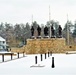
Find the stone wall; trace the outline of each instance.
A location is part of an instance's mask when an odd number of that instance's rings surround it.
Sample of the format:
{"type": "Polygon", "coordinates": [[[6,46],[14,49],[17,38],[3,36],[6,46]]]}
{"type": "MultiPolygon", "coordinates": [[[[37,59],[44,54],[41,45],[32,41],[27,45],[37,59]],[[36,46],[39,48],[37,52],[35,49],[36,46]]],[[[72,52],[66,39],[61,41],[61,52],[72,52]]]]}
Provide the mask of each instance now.
{"type": "Polygon", "coordinates": [[[64,53],[66,51],[74,51],[75,50],[75,46],[67,46],[64,38],[53,38],[47,39],[49,38],[45,38],[43,39],[29,39],[27,40],[26,51],[25,49],[26,54],[34,54],[43,53],[47,53],[48,51],[52,52],[51,51],[54,53],[64,53]]]}

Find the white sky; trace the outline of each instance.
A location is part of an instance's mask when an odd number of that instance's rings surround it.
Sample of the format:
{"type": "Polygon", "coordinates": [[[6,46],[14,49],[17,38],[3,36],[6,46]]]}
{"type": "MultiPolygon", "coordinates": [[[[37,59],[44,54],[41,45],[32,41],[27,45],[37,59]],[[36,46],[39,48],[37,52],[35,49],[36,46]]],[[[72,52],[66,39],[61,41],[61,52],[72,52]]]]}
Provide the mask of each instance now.
{"type": "Polygon", "coordinates": [[[31,25],[32,19],[32,13],[33,15],[33,20],[38,22],[40,24],[46,24],[46,23],[49,19],[49,6],[50,4],[51,15],[51,19],[54,19],[56,22],[56,20],[60,22],[58,23],[62,25],[62,26],[66,23],[67,19],[67,12],[69,17],[69,21],[70,19],[74,24],[74,22],[76,19],[76,0],[0,0],[0,22],[6,22],[15,24],[16,23],[24,23],[29,22],[31,25]]]}

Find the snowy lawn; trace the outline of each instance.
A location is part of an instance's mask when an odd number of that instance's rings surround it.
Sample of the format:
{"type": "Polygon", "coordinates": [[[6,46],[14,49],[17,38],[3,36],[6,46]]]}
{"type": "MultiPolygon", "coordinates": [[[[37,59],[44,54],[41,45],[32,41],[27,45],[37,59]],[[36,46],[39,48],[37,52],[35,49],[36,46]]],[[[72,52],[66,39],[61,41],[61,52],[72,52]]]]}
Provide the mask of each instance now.
{"type": "MultiPolygon", "coordinates": [[[[6,62],[0,63],[0,75],[76,75],[76,54],[67,54],[69,55],[63,54],[54,54],[51,56],[49,58],[47,54],[47,59],[45,59],[45,55],[43,53],[43,61],[41,61],[40,56],[40,54],[35,55],[37,54],[33,55],[25,55],[25,57],[18,59],[10,61],[6,62]],[[55,68],[50,67],[52,66],[52,57],[54,57],[55,68]],[[39,57],[38,58],[38,64],[35,64],[35,56],[39,57]],[[44,65],[44,67],[31,67],[32,65],[36,66],[37,65],[42,65],[40,66],[44,65]]],[[[10,56],[5,56],[6,61],[8,58],[10,60],[10,56]]],[[[17,58],[17,56],[13,56],[13,60],[15,58],[17,58]]],[[[22,54],[21,53],[20,57],[24,56],[22,54]]],[[[1,55],[0,57],[0,61],[2,59],[1,55]]]]}

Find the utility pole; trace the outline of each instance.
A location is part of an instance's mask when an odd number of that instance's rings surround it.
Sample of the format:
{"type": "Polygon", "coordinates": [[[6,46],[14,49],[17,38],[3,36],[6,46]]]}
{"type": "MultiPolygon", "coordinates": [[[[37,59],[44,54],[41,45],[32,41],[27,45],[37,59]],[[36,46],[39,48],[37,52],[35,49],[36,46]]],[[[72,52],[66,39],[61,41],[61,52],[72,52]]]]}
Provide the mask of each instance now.
{"type": "Polygon", "coordinates": [[[50,4],[49,6],[49,22],[51,20],[51,16],[50,9],[50,4]]]}
{"type": "Polygon", "coordinates": [[[51,23],[50,25],[51,17],[50,8],[50,4],[49,6],[49,18],[50,30],[50,38],[51,36],[51,23]]]}
{"type": "Polygon", "coordinates": [[[69,25],[68,14],[67,15],[67,45],[69,45],[69,25]]]}
{"type": "Polygon", "coordinates": [[[32,15],[32,26],[33,24],[33,13],[32,15]]]}

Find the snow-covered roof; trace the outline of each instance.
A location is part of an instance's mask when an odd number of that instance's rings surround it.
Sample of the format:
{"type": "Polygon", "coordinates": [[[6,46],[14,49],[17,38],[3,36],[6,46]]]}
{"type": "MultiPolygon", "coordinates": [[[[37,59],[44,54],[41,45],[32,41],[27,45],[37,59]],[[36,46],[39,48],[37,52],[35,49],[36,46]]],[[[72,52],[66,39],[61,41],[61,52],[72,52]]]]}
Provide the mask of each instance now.
{"type": "Polygon", "coordinates": [[[7,41],[5,39],[0,36],[0,41],[7,41]]]}

